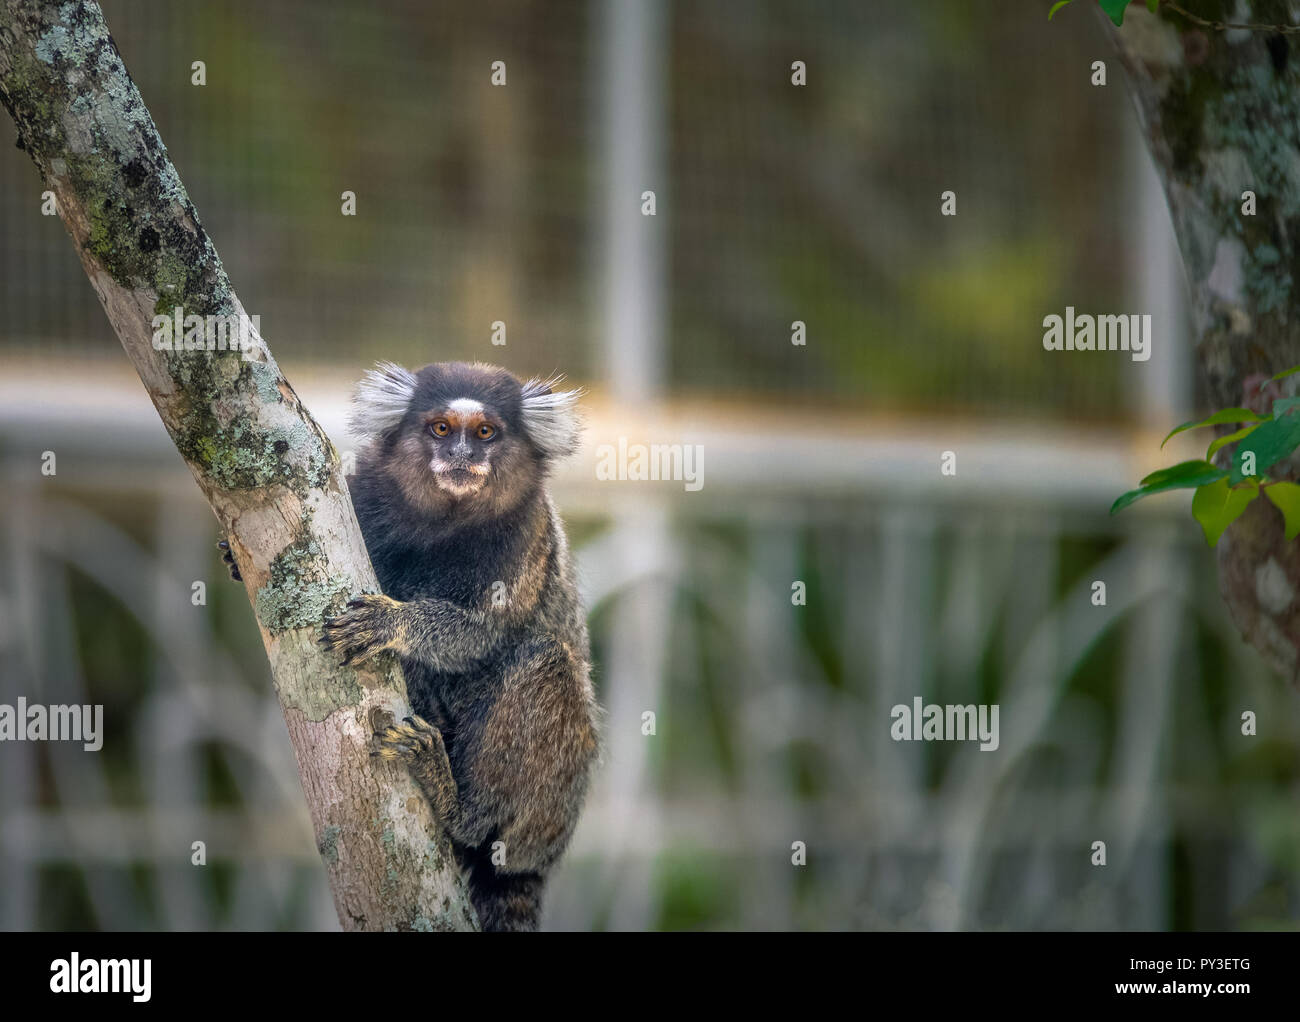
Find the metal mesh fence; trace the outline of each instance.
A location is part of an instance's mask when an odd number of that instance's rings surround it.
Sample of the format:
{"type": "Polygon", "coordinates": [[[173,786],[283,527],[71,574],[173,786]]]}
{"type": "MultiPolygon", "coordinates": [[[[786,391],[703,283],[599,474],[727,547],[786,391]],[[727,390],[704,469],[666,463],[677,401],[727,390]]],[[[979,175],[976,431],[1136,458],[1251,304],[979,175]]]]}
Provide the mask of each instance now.
{"type": "MultiPolygon", "coordinates": [[[[550,927],[1225,928],[1287,925],[1297,906],[1296,700],[1239,641],[1216,594],[1212,562],[1181,505],[1112,521],[1105,508],[1137,466],[1127,428],[1144,419],[1179,326],[1166,317],[1152,363],[1043,353],[1041,317],[1064,308],[1129,310],[1142,296],[1144,237],[1168,228],[1143,189],[1117,63],[1105,88],[1089,85],[1090,62],[1111,56],[1088,19],[1048,26],[1040,4],[795,2],[662,4],[662,40],[649,48],[663,84],[659,168],[620,201],[654,190],[665,279],[650,299],[664,319],[652,357],[667,368],[651,412],[706,439],[711,482],[701,495],[601,486],[585,460],[558,481],[591,612],[600,699],[609,711],[607,763],[547,904],[550,927]],[[953,743],[913,747],[889,738],[890,707],[918,695],[935,702],[1001,702],[1004,745],[996,756],[953,743]],[[920,459],[957,442],[992,447],[942,487],[918,483],[920,459]],[[1254,741],[1239,736],[1243,709],[1268,722],[1254,741]],[[1087,861],[1096,839],[1111,848],[1105,872],[1087,861]],[[1109,606],[1088,599],[1095,578],[1110,582],[1109,606]],[[793,580],[814,594],[805,608],[790,603],[793,580]],[[790,86],[794,60],[807,63],[808,86],[790,86]],[[790,345],[793,321],[807,323],[807,345],[790,345]],[[958,216],[938,215],[950,189],[958,216]]],[[[611,90],[627,67],[603,2],[109,3],[106,18],[233,281],[289,377],[334,436],[345,387],[371,360],[491,359],[523,374],[563,369],[592,388],[598,441],[633,427],[605,385],[632,348],[606,335],[611,90]],[[506,61],[507,88],[489,85],[492,61],[506,61]],[[491,345],[493,322],[508,323],[508,345],[491,345]],[[341,216],[342,192],[356,193],[357,216],[341,216]]],[[[39,183],[23,153],[0,152],[0,483],[0,698],[105,704],[106,745],[95,755],[55,743],[0,743],[0,927],[323,928],[336,925],[267,666],[242,591],[223,581],[211,517],[133,380],[58,219],[42,215],[39,183]],[[38,473],[47,449],[60,453],[56,479],[38,473]],[[207,843],[209,866],[191,864],[193,841],[207,843]]]]}

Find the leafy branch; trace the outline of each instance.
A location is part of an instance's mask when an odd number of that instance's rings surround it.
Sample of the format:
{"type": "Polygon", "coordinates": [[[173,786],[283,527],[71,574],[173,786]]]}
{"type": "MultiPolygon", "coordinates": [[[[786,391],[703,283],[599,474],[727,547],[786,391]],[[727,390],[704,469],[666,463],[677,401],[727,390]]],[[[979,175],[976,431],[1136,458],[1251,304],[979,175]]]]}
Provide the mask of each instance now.
{"type": "MultiPolygon", "coordinates": [[[[1194,488],[1191,513],[1201,525],[1208,545],[1214,547],[1229,525],[1262,493],[1283,513],[1287,541],[1300,535],[1300,484],[1268,478],[1266,470],[1288,458],[1300,445],[1300,396],[1273,400],[1270,414],[1262,415],[1244,407],[1222,409],[1201,420],[1193,420],[1175,427],[1162,441],[1161,448],[1174,436],[1192,429],[1232,424],[1241,427],[1210,442],[1204,459],[1194,459],[1151,473],[1134,489],[1120,496],[1110,508],[1113,514],[1152,494],[1183,488],[1194,488]],[[1236,444],[1227,469],[1215,465],[1210,459],[1229,444],[1236,444]]],[[[1300,365],[1272,376],[1272,383],[1299,372],[1300,365]]]]}
{"type": "MultiPolygon", "coordinates": [[[[1275,24],[1240,22],[1227,22],[1204,18],[1189,11],[1173,0],[1144,0],[1148,9],[1154,15],[1161,6],[1178,14],[1195,25],[1217,31],[1240,30],[1278,34],[1300,34],[1300,26],[1275,24]]],[[[1133,0],[1098,0],[1098,4],[1117,26],[1121,26],[1126,9],[1133,0]]],[[[1058,11],[1070,4],[1074,0],[1057,0],[1048,11],[1048,20],[1052,19],[1058,11]]]]}

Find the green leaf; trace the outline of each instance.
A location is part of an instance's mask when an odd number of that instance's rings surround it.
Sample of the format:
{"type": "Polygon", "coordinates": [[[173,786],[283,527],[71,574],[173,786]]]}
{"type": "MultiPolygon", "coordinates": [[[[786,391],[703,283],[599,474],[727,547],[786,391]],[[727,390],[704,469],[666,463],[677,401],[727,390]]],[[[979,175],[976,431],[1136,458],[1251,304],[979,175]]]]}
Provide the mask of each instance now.
{"type": "Polygon", "coordinates": [[[1288,482],[1277,482],[1264,487],[1264,493],[1283,514],[1285,526],[1285,539],[1291,541],[1300,533],[1300,485],[1288,482]]]}
{"type": "Polygon", "coordinates": [[[1146,496],[1171,489],[1199,487],[1225,478],[1228,473],[1206,461],[1192,460],[1152,473],[1142,480],[1138,488],[1122,495],[1113,504],[1110,513],[1113,514],[1146,496]]]}
{"type": "Polygon", "coordinates": [[[1246,477],[1242,470],[1243,456],[1252,451],[1255,456],[1254,470],[1250,475],[1263,475],[1269,467],[1291,454],[1300,444],[1300,415],[1293,411],[1281,417],[1261,423],[1251,435],[1240,442],[1234,454],[1230,479],[1234,485],[1246,477]]]}
{"type": "Polygon", "coordinates": [[[1244,512],[1245,508],[1259,496],[1260,486],[1253,481],[1242,487],[1232,489],[1226,478],[1198,488],[1192,499],[1192,513],[1202,527],[1208,545],[1213,549],[1229,525],[1244,512]]]}
{"type": "Polygon", "coordinates": [[[1271,379],[1271,381],[1277,381],[1300,372],[1300,365],[1282,371],[1274,375],[1271,379]]]}
{"type": "Polygon", "coordinates": [[[1190,421],[1177,427],[1168,434],[1162,442],[1161,448],[1174,436],[1187,430],[1214,425],[1264,421],[1268,418],[1245,408],[1234,407],[1221,410],[1200,421],[1190,421]]]}
{"type": "Polygon", "coordinates": [[[1157,14],[1160,0],[1146,0],[1148,10],[1153,14],[1157,14]]]}
{"type": "Polygon", "coordinates": [[[1050,9],[1048,13],[1049,22],[1059,10],[1069,4],[1072,0],[1058,0],[1050,9]]]}
{"type": "Polygon", "coordinates": [[[1124,13],[1131,0],[1099,0],[1099,4],[1104,11],[1109,16],[1116,26],[1122,26],[1124,13]]]}
{"type": "Polygon", "coordinates": [[[1206,453],[1206,460],[1210,459],[1218,450],[1227,445],[1242,439],[1258,428],[1260,424],[1256,423],[1245,427],[1235,432],[1215,439],[1209,446],[1206,453]]]}
{"type": "Polygon", "coordinates": [[[1276,419],[1295,408],[1300,407],[1300,397],[1291,397],[1275,400],[1272,405],[1272,417],[1276,419]]]}

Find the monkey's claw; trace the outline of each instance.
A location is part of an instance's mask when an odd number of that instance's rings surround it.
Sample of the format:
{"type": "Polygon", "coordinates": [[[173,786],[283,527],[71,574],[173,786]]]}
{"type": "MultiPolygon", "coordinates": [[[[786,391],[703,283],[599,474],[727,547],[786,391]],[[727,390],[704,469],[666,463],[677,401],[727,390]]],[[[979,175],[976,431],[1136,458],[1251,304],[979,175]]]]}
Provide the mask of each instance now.
{"type": "Polygon", "coordinates": [[[237,582],[241,582],[242,578],[232,550],[228,541],[223,539],[217,543],[218,548],[224,551],[222,560],[228,567],[231,579],[237,582]]]}
{"type": "Polygon", "coordinates": [[[382,595],[365,595],[349,602],[344,613],[324,621],[319,644],[339,656],[342,664],[349,666],[366,662],[382,651],[394,647],[398,634],[395,610],[400,604],[382,595]]]}
{"type": "Polygon", "coordinates": [[[403,724],[395,724],[375,731],[375,750],[371,755],[386,759],[410,763],[427,756],[444,743],[439,730],[420,717],[406,717],[403,724]]]}

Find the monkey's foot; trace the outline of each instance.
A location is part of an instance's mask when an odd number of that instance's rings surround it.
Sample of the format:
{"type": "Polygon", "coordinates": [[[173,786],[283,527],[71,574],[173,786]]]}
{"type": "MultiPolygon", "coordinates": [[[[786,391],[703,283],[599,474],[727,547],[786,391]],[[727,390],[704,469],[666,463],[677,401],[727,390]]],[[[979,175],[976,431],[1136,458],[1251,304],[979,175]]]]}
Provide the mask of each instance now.
{"type": "Polygon", "coordinates": [[[319,644],[339,656],[344,666],[365,662],[384,650],[397,648],[402,637],[401,604],[381,594],[362,596],[349,602],[343,614],[325,620],[319,644]]]}
{"type": "Polygon", "coordinates": [[[453,777],[441,731],[420,717],[405,717],[403,724],[386,727],[376,731],[373,756],[404,764],[432,807],[442,824],[455,839],[458,834],[457,829],[461,816],[457,785],[453,777]]]}
{"type": "Polygon", "coordinates": [[[441,732],[422,718],[413,716],[404,718],[404,723],[390,726],[377,730],[375,734],[376,747],[374,755],[384,759],[400,761],[411,767],[420,760],[437,755],[440,750],[445,757],[445,749],[441,732]]]}
{"type": "Polygon", "coordinates": [[[242,577],[234,557],[232,548],[227,540],[223,539],[217,543],[218,548],[224,551],[222,560],[228,567],[231,579],[237,582],[242,582],[242,577]]]}

